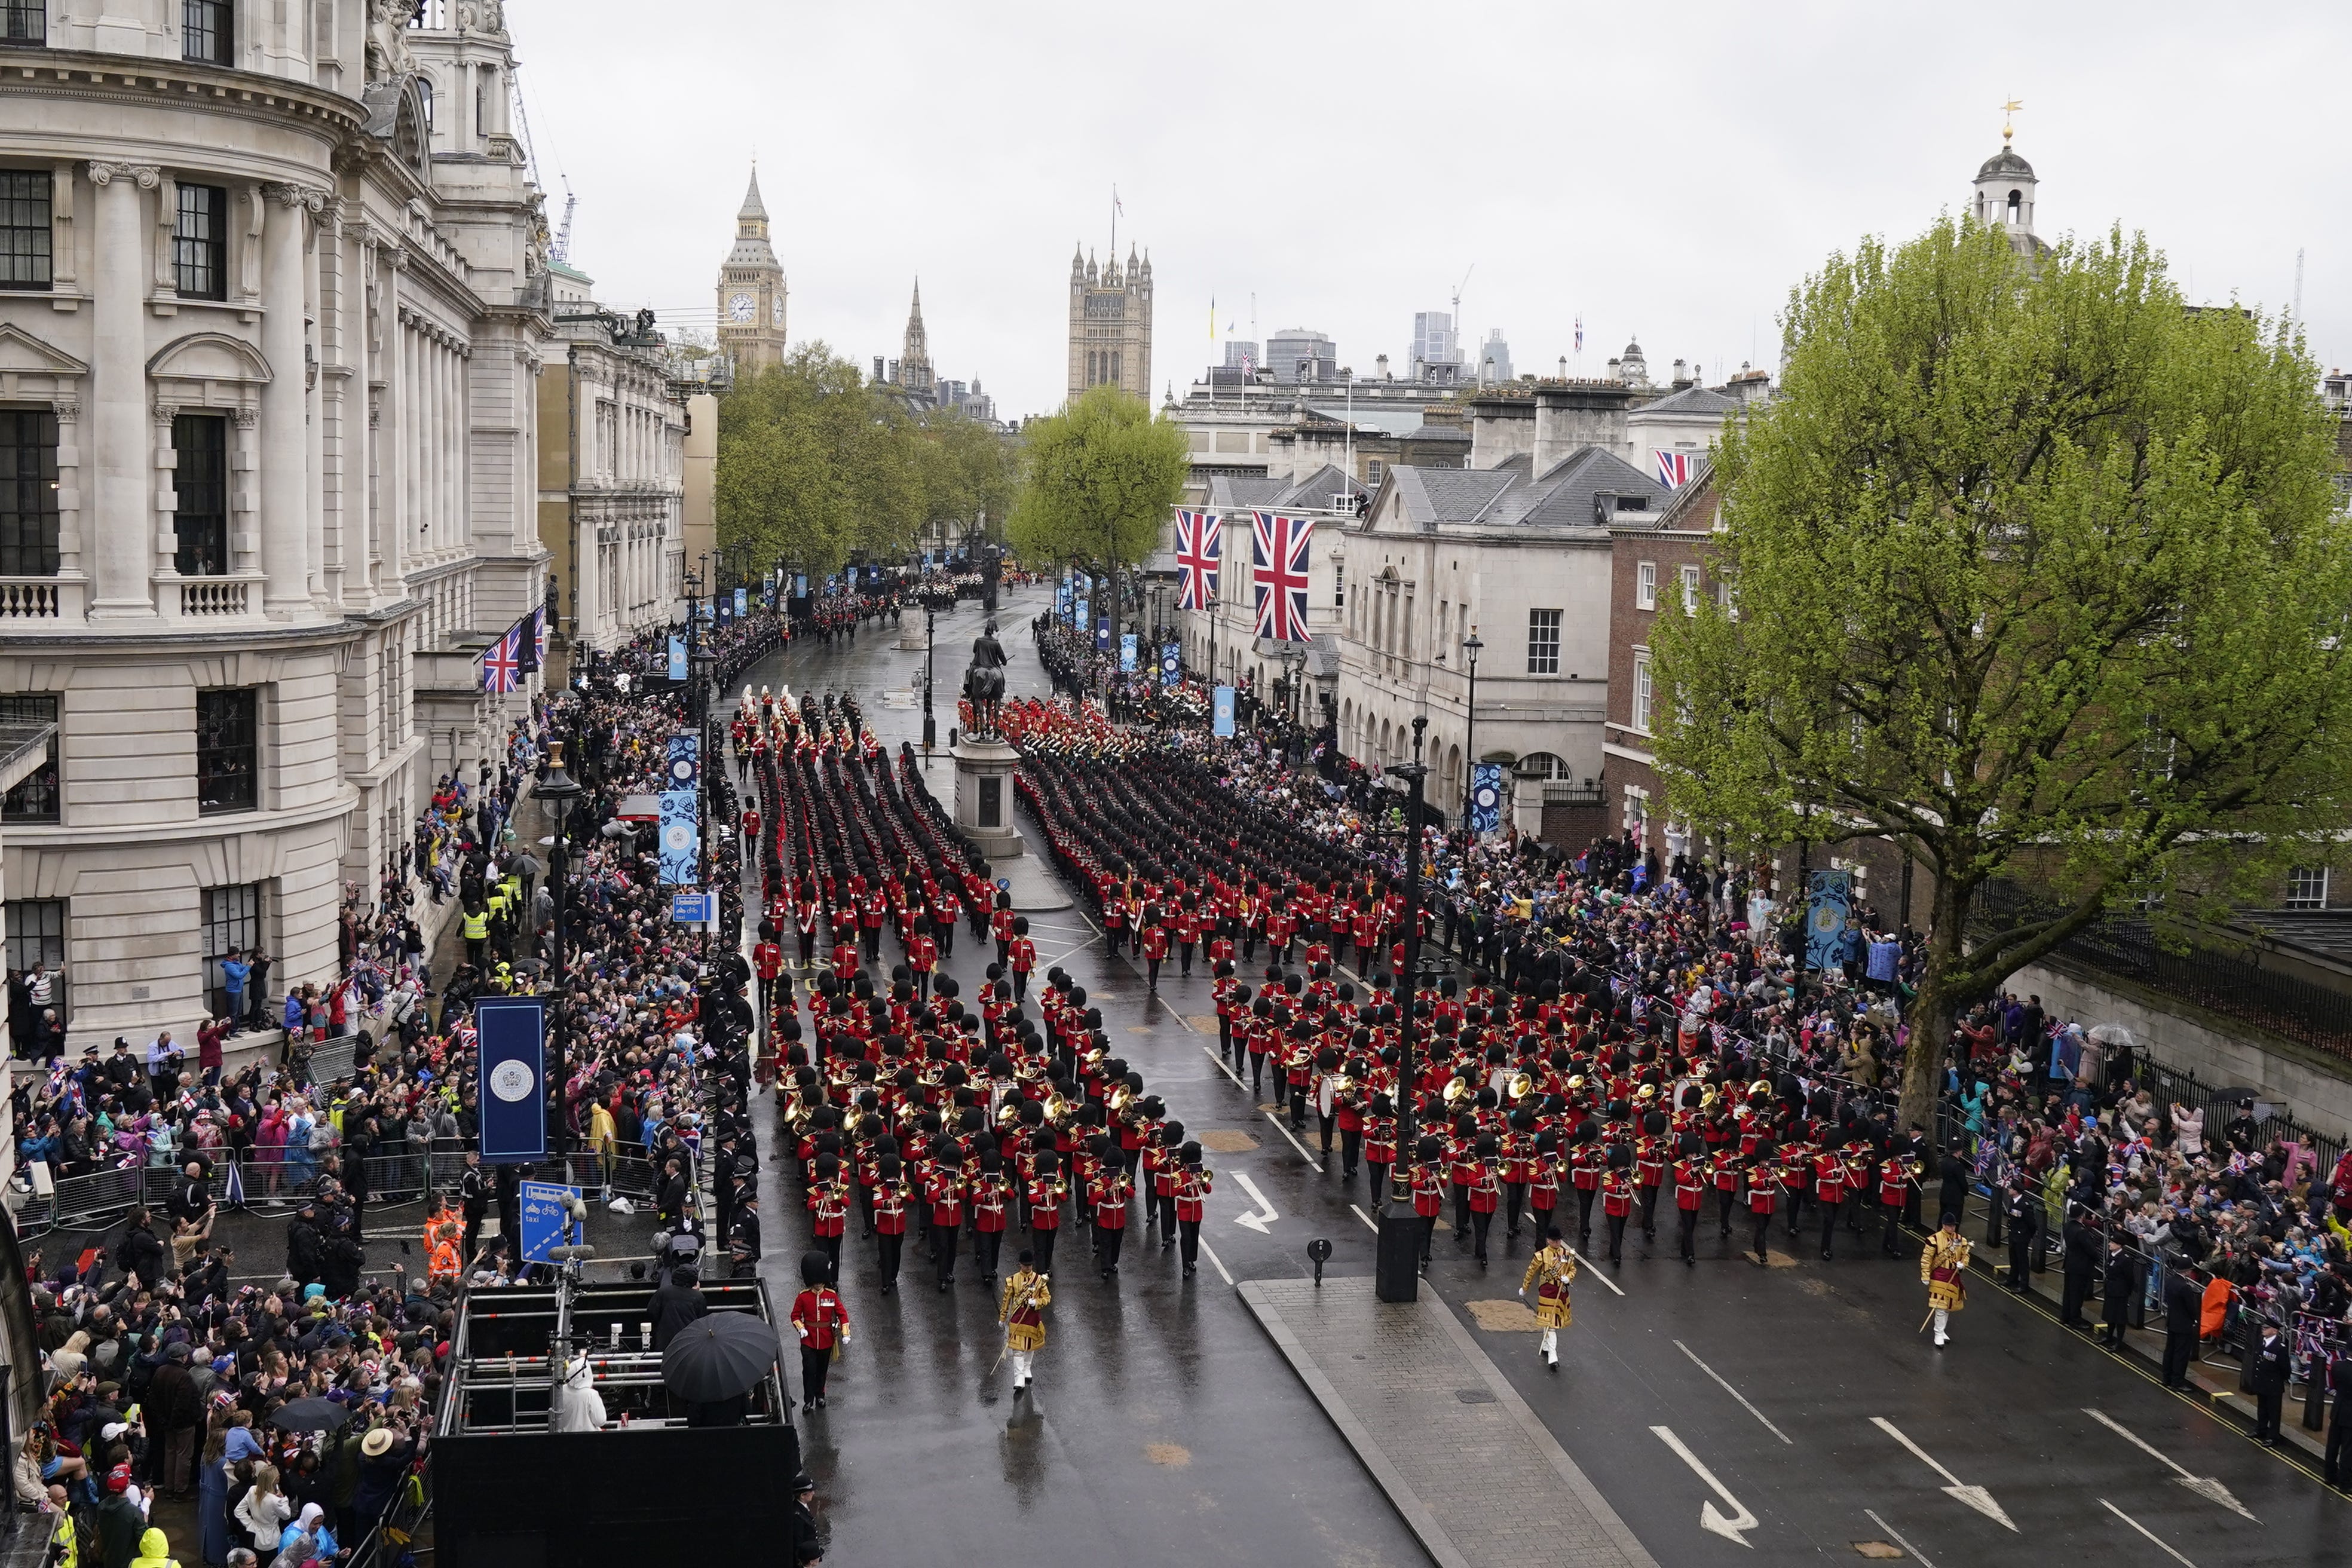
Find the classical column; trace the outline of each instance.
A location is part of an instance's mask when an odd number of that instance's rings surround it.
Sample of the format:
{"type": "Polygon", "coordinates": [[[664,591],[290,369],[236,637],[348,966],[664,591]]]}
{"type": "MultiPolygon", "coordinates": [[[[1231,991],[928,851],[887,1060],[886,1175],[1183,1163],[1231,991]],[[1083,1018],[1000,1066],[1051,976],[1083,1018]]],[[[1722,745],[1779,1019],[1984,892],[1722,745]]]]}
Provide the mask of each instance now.
{"type": "Polygon", "coordinates": [[[273,618],[302,617],[311,611],[309,500],[308,369],[305,353],[305,213],[321,209],[326,193],[299,184],[270,184],[263,187],[269,209],[264,221],[262,353],[271,373],[260,396],[259,468],[261,555],[266,580],[265,610],[273,618]]]}
{"type": "Polygon", "coordinates": [[[92,161],[88,169],[96,190],[89,434],[91,486],[86,543],[95,564],[92,616],[153,616],[151,566],[155,555],[149,494],[152,462],[145,391],[142,206],[140,192],[160,186],[160,170],[151,165],[92,161]]]}

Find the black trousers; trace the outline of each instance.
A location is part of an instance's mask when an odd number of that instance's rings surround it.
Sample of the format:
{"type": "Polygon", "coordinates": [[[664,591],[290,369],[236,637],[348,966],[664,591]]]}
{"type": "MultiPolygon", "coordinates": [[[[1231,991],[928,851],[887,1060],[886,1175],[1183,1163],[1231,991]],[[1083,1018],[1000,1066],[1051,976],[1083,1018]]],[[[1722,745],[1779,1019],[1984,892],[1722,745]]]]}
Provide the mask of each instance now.
{"type": "Polygon", "coordinates": [[[2344,1486],[2352,1477],[2352,1423],[2339,1403],[2329,1426],[2325,1461],[2324,1478],[2330,1485],[2344,1486]]]}
{"type": "Polygon", "coordinates": [[[1504,1187],[1507,1237],[1515,1237],[1519,1228],[1528,1190],[1528,1184],[1507,1184],[1504,1187]]]}
{"type": "Polygon", "coordinates": [[[1487,1243],[1494,1215],[1492,1210],[1476,1210],[1471,1215],[1475,1247],[1474,1255],[1477,1260],[1483,1262],[1487,1259],[1487,1243]]]}
{"type": "Polygon", "coordinates": [[[1642,1227],[1645,1238],[1654,1239],[1656,1212],[1662,1187],[1656,1184],[1641,1187],[1641,1207],[1642,1227]]]}
{"type": "Polygon", "coordinates": [[[800,1352],[803,1378],[803,1397],[804,1401],[824,1397],[832,1357],[832,1349],[817,1350],[803,1345],[800,1352]]]}
{"type": "Polygon", "coordinates": [[[1328,1157],[1333,1147],[1336,1121],[1335,1115],[1318,1113],[1320,1152],[1328,1157]]]}
{"type": "Polygon", "coordinates": [[[1752,1249],[1760,1260],[1768,1256],[1768,1243],[1771,1216],[1769,1213],[1756,1213],[1751,1211],[1753,1229],[1753,1243],[1752,1249]]]}
{"type": "Polygon", "coordinates": [[[2008,1239],[2009,1261],[2009,1277],[2006,1282],[2011,1289],[2021,1290],[2029,1288],[2031,1248],[2033,1231],[2011,1226],[2008,1239]]]}
{"type": "Polygon", "coordinates": [[[1577,1188],[1579,1214],[1580,1250],[1588,1250],[1591,1231],[1591,1217],[1597,1189],[1577,1188]]]}
{"type": "Polygon", "coordinates": [[[1191,975],[1195,948],[1193,943],[1180,943],[1178,949],[1181,974],[1187,978],[1191,975]]]}
{"type": "Polygon", "coordinates": [[[2257,1416],[2254,1435],[2260,1438],[2276,1440],[2282,1436],[2281,1425],[2284,1394],[2283,1390],[2257,1394],[2257,1416]]]}
{"type": "Polygon", "coordinates": [[[1034,1255],[1033,1261],[1036,1271],[1042,1274],[1049,1273],[1055,1244],[1059,1232],[1057,1226],[1031,1231],[1031,1248],[1034,1255]]]}
{"type": "Polygon", "coordinates": [[[1469,1188],[1467,1184],[1457,1183],[1453,1185],[1454,1213],[1454,1226],[1459,1245],[1467,1237],[1470,1228],[1469,1188]]]}
{"type": "Polygon", "coordinates": [[[1002,1231],[975,1231],[974,1256],[983,1279],[992,1278],[996,1274],[1003,1235],[1002,1231]]]}
{"type": "Polygon", "coordinates": [[[1197,1220],[1181,1220],[1179,1224],[1180,1254],[1183,1267],[1189,1271],[1196,1267],[1198,1256],[1202,1221],[1197,1220]]]}
{"type": "Polygon", "coordinates": [[[943,1284],[952,1281],[961,1237],[961,1228],[940,1226],[934,1229],[934,1241],[938,1258],[937,1280],[943,1284]]]}
{"type": "MultiPolygon", "coordinates": [[[[1253,1051],[1249,1055],[1252,1093],[1256,1094],[1263,1093],[1263,1079],[1266,1053],[1253,1051]]],[[[1276,1079],[1276,1104],[1279,1107],[1284,1079],[1278,1072],[1276,1079]]]]}
{"type": "Polygon", "coordinates": [[[1881,1212],[1884,1223],[1882,1237],[1882,1250],[1887,1256],[1897,1256],[1900,1250],[1900,1225],[1903,1220],[1904,1211],[1900,1205],[1881,1205],[1881,1212]]]}
{"type": "Polygon", "coordinates": [[[1718,1204],[1719,1235],[1729,1236],[1731,1229],[1731,1215],[1734,1205],[1735,1192],[1718,1189],[1718,1204]]]}
{"type": "Polygon", "coordinates": [[[1622,1241],[1630,1215],[1605,1215],[1609,1240],[1609,1256],[1612,1262],[1622,1261],[1622,1241]]]}
{"type": "Polygon", "coordinates": [[[840,1259],[844,1237],[839,1235],[818,1238],[818,1246],[826,1255],[828,1261],[828,1284],[837,1289],[840,1278],[840,1259]]]}
{"type": "Polygon", "coordinates": [[[1362,1141],[1361,1130],[1342,1129],[1339,1135],[1342,1159],[1343,1175],[1352,1176],[1360,1163],[1362,1141]]]}
{"type": "MultiPolygon", "coordinates": [[[[2193,1360],[2200,1337],[2196,1323],[2176,1327],[2168,1322],[2163,1364],[2162,1380],[2167,1387],[2179,1387],[2186,1384],[2189,1369],[2193,1360]]],[[[2336,1440],[2331,1434],[2331,1450],[2336,1440]]],[[[2336,1425],[2340,1428],[2343,1423],[2339,1420],[2336,1425]]]]}
{"type": "Polygon", "coordinates": [[[881,1284],[887,1288],[894,1286],[900,1270],[905,1235],[886,1233],[879,1236],[879,1272],[881,1284]]]}
{"type": "Polygon", "coordinates": [[[1304,1086],[1293,1084],[1289,1086],[1289,1121],[1294,1131],[1304,1131],[1307,1106],[1307,1093],[1304,1086]]]}
{"type": "Polygon", "coordinates": [[[1437,1215],[1427,1215],[1423,1218],[1423,1233],[1421,1250],[1422,1263],[1425,1266],[1430,1263],[1433,1240],[1437,1215]]]}
{"type": "Polygon", "coordinates": [[[1384,1204],[1389,1199],[1390,1165],[1375,1162],[1368,1162],[1366,1167],[1369,1173],[1369,1196],[1384,1204]]]}
{"type": "Polygon", "coordinates": [[[1100,1243],[1099,1264],[1106,1276],[1118,1268],[1126,1232],[1125,1227],[1098,1230],[1100,1243]]]}
{"type": "Polygon", "coordinates": [[[2092,1283],[2090,1275],[2067,1270],[2063,1279],[2060,1321],[2063,1327],[2085,1327],[2080,1310],[2088,1297],[2092,1283]]]}
{"type": "Polygon", "coordinates": [[[1833,1237],[1842,1205],[1838,1203],[1824,1203],[1820,1205],[1822,1212],[1822,1255],[1825,1258],[1832,1257],[1833,1237]]]}
{"type": "Polygon", "coordinates": [[[1176,1229],[1176,1199],[1171,1193],[1157,1195],[1155,1201],[1156,1215],[1163,1247],[1175,1237],[1176,1229]]]}
{"type": "Polygon", "coordinates": [[[1680,1209],[1679,1231],[1678,1236],[1679,1256],[1685,1260],[1695,1260],[1695,1238],[1698,1211],[1695,1209],[1680,1209]]]}

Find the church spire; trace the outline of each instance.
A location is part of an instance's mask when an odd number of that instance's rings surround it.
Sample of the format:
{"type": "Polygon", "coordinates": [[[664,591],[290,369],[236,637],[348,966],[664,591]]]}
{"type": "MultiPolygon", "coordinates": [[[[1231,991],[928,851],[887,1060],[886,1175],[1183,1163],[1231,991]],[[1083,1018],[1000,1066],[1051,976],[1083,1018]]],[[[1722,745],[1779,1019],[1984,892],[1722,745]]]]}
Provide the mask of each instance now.
{"type": "Polygon", "coordinates": [[[933,390],[933,378],[927,343],[927,335],[920,310],[919,282],[918,278],[914,286],[910,312],[905,331],[899,369],[899,384],[910,393],[928,395],[933,390]]]}
{"type": "Polygon", "coordinates": [[[739,231],[747,237],[765,234],[769,217],[759,187],[755,160],[751,169],[746,195],[739,213],[739,231]]]}

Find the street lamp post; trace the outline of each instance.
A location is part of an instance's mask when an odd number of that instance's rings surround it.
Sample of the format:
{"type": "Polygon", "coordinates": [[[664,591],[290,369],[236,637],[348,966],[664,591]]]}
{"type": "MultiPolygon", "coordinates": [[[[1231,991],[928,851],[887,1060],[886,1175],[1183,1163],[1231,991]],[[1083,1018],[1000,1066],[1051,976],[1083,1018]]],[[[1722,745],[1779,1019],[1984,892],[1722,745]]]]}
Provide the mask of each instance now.
{"type": "Polygon", "coordinates": [[[535,784],[531,794],[554,812],[554,831],[549,861],[552,911],[550,1023],[556,1036],[558,1099],[555,1132],[558,1158],[569,1158],[571,1142],[564,1119],[562,1096],[568,1094],[571,1059],[570,1038],[565,999],[567,978],[566,924],[569,871],[568,823],[572,805],[584,792],[564,769],[562,742],[551,742],[549,774],[535,784]]]}
{"type": "Polygon", "coordinates": [[[1464,824],[1465,832],[1470,831],[1472,816],[1475,810],[1475,783],[1477,757],[1475,747],[1475,683],[1478,655],[1484,646],[1474,626],[1461,645],[1465,656],[1468,686],[1465,716],[1465,763],[1464,824]]]}
{"type": "Polygon", "coordinates": [[[1402,859],[1405,890],[1402,916],[1403,973],[1399,977],[1398,1072],[1396,1080],[1397,1159],[1391,1169],[1391,1192],[1383,1195],[1378,1228],[1376,1294],[1384,1302],[1408,1303],[1417,1300],[1422,1225],[1412,1200],[1410,1175],[1414,1142],[1413,1097],[1415,1082],[1413,975],[1418,972],[1420,895],[1420,825],[1427,765],[1421,760],[1426,716],[1413,719],[1413,761],[1389,768],[1390,774],[1404,777],[1410,784],[1402,859]]]}
{"type": "Polygon", "coordinates": [[[933,685],[935,638],[935,611],[927,605],[925,611],[926,657],[923,706],[922,744],[927,755],[936,744],[936,726],[933,710],[933,685]]]}

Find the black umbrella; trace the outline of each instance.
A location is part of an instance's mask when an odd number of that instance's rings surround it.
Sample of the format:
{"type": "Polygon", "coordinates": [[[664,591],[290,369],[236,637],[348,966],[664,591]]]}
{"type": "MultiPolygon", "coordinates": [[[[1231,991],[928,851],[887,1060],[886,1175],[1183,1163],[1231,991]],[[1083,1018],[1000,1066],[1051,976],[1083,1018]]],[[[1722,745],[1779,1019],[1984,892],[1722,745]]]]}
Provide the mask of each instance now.
{"type": "Polygon", "coordinates": [[[351,1418],[348,1407],[322,1398],[306,1397],[283,1405],[268,1418],[270,1425],[290,1432],[331,1432],[346,1425],[351,1418]]]}
{"type": "Polygon", "coordinates": [[[733,1398],[756,1385],[780,1356],[779,1338],[773,1326],[743,1312],[717,1312],[696,1320],[677,1332],[663,1353],[663,1380],[670,1393],[690,1403],[713,1403],[733,1398]]]}

